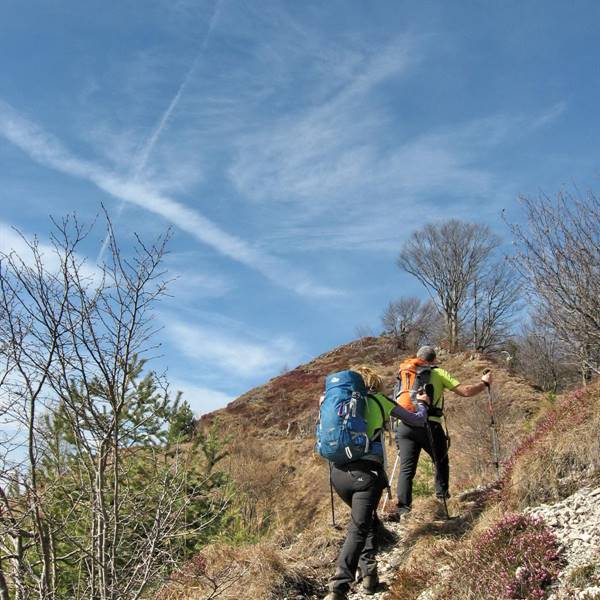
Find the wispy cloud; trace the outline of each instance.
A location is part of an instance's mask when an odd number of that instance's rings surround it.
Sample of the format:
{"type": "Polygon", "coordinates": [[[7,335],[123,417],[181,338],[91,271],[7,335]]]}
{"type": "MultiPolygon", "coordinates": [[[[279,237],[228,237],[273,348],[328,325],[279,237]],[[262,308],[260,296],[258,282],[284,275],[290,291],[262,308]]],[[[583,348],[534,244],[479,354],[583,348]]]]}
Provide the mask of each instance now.
{"type": "Polygon", "coordinates": [[[222,329],[208,325],[194,324],[175,319],[169,320],[165,319],[165,332],[170,340],[182,353],[195,361],[207,371],[234,374],[238,377],[249,378],[269,374],[287,364],[294,364],[300,359],[300,352],[293,341],[282,336],[268,341],[258,340],[251,336],[243,336],[236,332],[227,332],[222,329]]]}
{"type": "Polygon", "coordinates": [[[236,155],[229,172],[232,182],[243,195],[255,201],[285,206],[300,205],[304,210],[296,212],[290,225],[294,226],[320,215],[342,209],[350,224],[369,207],[369,215],[391,211],[390,202],[398,208],[443,189],[462,195],[484,194],[490,190],[492,179],[490,173],[478,165],[476,158],[483,145],[488,145],[488,136],[503,126],[504,116],[457,125],[442,131],[422,133],[412,137],[404,132],[396,114],[380,102],[379,87],[385,84],[403,85],[402,79],[418,67],[423,50],[417,40],[407,37],[374,52],[356,66],[354,56],[352,77],[346,71],[343,85],[338,81],[325,101],[260,125],[260,129],[239,137],[236,155]]]}
{"type": "Polygon", "coordinates": [[[172,276],[173,280],[168,289],[169,295],[175,298],[178,303],[201,298],[218,298],[226,296],[234,286],[233,282],[221,276],[207,273],[200,273],[196,270],[178,271],[170,268],[169,273],[172,276]]]}
{"type": "Polygon", "coordinates": [[[234,185],[243,193],[254,200],[273,200],[283,204],[300,199],[309,202],[309,209],[326,201],[340,196],[359,182],[363,188],[374,180],[377,174],[369,168],[380,159],[372,134],[385,129],[390,117],[367,101],[369,95],[382,83],[394,76],[400,76],[412,67],[410,40],[393,44],[365,59],[359,69],[339,88],[339,80],[333,83],[329,98],[296,114],[263,124],[253,133],[240,137],[237,147],[237,156],[229,172],[234,185]]]}
{"type": "Polygon", "coordinates": [[[197,211],[157,191],[146,184],[121,177],[93,163],[74,156],[55,138],[35,124],[23,117],[8,104],[0,99],[0,134],[25,152],[35,161],[58,171],[90,182],[109,195],[144,209],[160,216],[200,241],[210,246],[220,253],[261,273],[277,285],[290,289],[299,294],[311,296],[335,294],[333,290],[315,283],[306,275],[295,270],[282,259],[264,252],[242,239],[229,234],[197,211]]]}
{"type": "MultiPolygon", "coordinates": [[[[35,258],[30,244],[35,242],[46,272],[53,273],[61,269],[61,259],[56,249],[52,244],[26,232],[19,230],[7,223],[0,222],[0,255],[7,255],[14,253],[25,265],[33,267],[35,263],[35,258]]],[[[82,278],[99,284],[102,278],[102,270],[82,256],[76,256],[75,259],[80,266],[79,273],[82,278]]]]}
{"type": "Polygon", "coordinates": [[[217,23],[222,0],[216,0],[210,20],[200,48],[193,60],[190,66],[176,92],[145,143],[135,161],[133,176],[135,180],[139,179],[147,164],[150,156],[160,137],[167,126],[180,101],[180,100],[191,81],[198,62],[206,48],[217,23]]]}
{"type": "Polygon", "coordinates": [[[564,114],[567,109],[567,104],[564,100],[553,105],[539,116],[533,120],[532,127],[535,128],[544,127],[552,123],[558,119],[564,114]]]}
{"type": "Polygon", "coordinates": [[[181,390],[182,394],[182,399],[188,402],[195,415],[201,415],[216,410],[225,406],[232,401],[235,397],[220,390],[198,385],[189,381],[176,379],[169,382],[173,394],[181,390]]]}
{"type": "Polygon", "coordinates": [[[408,77],[416,73],[428,50],[425,41],[406,37],[365,54],[359,62],[353,53],[348,69],[335,69],[327,92],[317,104],[308,101],[283,115],[260,122],[260,126],[239,136],[236,143],[236,152],[229,170],[230,180],[243,196],[283,214],[279,227],[264,236],[265,249],[284,246],[292,251],[308,247],[315,252],[325,248],[396,249],[406,231],[421,224],[424,214],[437,214],[441,197],[457,212],[497,215],[498,203],[506,201],[505,187],[494,167],[494,155],[501,147],[552,123],[565,110],[562,102],[539,115],[500,114],[418,130],[402,124],[402,112],[382,100],[385,86],[409,90],[408,77]]]}

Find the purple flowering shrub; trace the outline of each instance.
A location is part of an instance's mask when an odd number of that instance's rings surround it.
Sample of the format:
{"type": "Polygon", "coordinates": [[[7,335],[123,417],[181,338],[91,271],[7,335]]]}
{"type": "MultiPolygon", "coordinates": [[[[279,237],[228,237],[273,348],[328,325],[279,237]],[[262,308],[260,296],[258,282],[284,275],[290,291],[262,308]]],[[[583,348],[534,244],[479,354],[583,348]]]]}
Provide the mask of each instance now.
{"type": "Polygon", "coordinates": [[[446,600],[464,598],[492,598],[518,600],[546,598],[549,586],[556,581],[561,565],[561,561],[556,538],[541,520],[521,514],[509,514],[478,536],[468,548],[457,555],[448,576],[436,598],[446,600]]]}

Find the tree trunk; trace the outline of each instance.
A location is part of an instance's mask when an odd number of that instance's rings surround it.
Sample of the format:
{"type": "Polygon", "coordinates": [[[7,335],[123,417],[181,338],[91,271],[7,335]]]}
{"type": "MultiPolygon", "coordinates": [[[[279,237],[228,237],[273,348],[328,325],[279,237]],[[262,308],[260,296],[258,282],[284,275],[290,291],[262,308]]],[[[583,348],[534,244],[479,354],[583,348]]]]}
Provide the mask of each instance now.
{"type": "Polygon", "coordinates": [[[15,591],[14,600],[25,600],[27,596],[25,584],[25,573],[23,551],[23,542],[21,534],[17,532],[9,536],[13,538],[14,552],[14,556],[11,560],[12,564],[12,569],[15,591]]]}
{"type": "Polygon", "coordinates": [[[4,572],[2,561],[0,559],[0,600],[9,600],[9,592],[7,583],[6,578],[4,572]]]}

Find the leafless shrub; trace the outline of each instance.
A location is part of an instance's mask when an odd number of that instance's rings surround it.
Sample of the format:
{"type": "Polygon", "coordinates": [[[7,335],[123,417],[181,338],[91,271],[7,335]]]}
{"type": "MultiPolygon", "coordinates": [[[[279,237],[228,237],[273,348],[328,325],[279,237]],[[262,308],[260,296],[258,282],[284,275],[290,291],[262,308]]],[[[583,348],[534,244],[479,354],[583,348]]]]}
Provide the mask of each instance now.
{"type": "Polygon", "coordinates": [[[574,363],[570,350],[549,325],[534,315],[530,323],[524,325],[521,334],[515,338],[513,368],[534,385],[547,392],[556,393],[575,383],[578,379],[579,373],[578,365],[574,363]]]}
{"type": "Polygon", "coordinates": [[[537,198],[522,197],[521,201],[526,217],[526,225],[516,224],[511,225],[517,251],[513,264],[527,280],[531,297],[537,303],[539,315],[543,317],[545,323],[565,345],[572,357],[579,362],[584,383],[589,381],[591,373],[600,373],[600,200],[591,192],[582,197],[562,192],[553,199],[544,195],[537,198]]]}
{"type": "Polygon", "coordinates": [[[416,297],[402,297],[396,301],[390,302],[382,315],[381,320],[384,330],[384,334],[389,335],[394,341],[397,350],[404,351],[414,351],[421,345],[427,342],[432,343],[440,337],[442,327],[440,314],[432,300],[423,301],[416,297]]]}
{"type": "Polygon", "coordinates": [[[355,328],[355,335],[359,338],[371,337],[375,336],[373,328],[369,324],[365,323],[360,323],[355,328]]]}
{"type": "Polygon", "coordinates": [[[501,260],[490,264],[473,280],[471,288],[471,302],[466,314],[468,325],[465,329],[470,332],[470,337],[467,341],[467,345],[478,352],[492,352],[500,350],[505,347],[506,343],[511,337],[515,319],[522,306],[520,299],[522,284],[520,276],[507,261],[501,260]]]}

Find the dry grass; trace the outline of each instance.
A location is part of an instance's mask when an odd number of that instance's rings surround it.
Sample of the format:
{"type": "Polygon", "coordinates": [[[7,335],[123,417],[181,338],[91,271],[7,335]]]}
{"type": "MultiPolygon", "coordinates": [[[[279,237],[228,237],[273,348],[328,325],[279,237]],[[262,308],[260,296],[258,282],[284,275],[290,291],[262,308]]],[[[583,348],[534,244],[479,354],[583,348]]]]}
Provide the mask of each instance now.
{"type": "Polygon", "coordinates": [[[329,483],[328,474],[323,460],[313,455],[313,440],[292,439],[273,444],[251,445],[242,443],[232,446],[230,474],[239,493],[235,503],[239,506],[244,516],[246,526],[264,533],[267,524],[269,533],[280,538],[290,534],[294,535],[312,526],[315,521],[326,521],[329,510],[329,483]]]}
{"type": "Polygon", "coordinates": [[[510,464],[504,479],[504,499],[508,507],[520,509],[544,502],[558,501],[573,493],[585,483],[597,483],[600,478],[600,385],[596,385],[571,393],[560,400],[539,420],[531,434],[521,445],[510,464]]]}
{"type": "MultiPolygon", "coordinates": [[[[447,391],[446,396],[446,409],[448,426],[452,441],[449,454],[451,467],[451,476],[456,488],[465,489],[484,484],[496,478],[492,447],[492,436],[486,392],[472,398],[461,398],[447,391]]],[[[468,355],[458,355],[449,359],[443,366],[465,383],[475,383],[485,367],[491,367],[494,372],[494,383],[492,387],[494,414],[497,425],[501,461],[506,461],[527,432],[525,425],[543,401],[543,395],[535,391],[523,380],[512,378],[506,370],[479,357],[469,360],[468,355]]]]}
{"type": "Polygon", "coordinates": [[[295,569],[287,564],[282,553],[276,546],[268,544],[257,544],[250,546],[234,548],[226,545],[215,545],[208,547],[191,561],[179,572],[173,575],[170,582],[155,596],[153,600],[208,600],[217,597],[222,600],[237,600],[241,598],[260,598],[266,600],[279,600],[289,594],[308,594],[320,588],[319,584],[300,569],[295,569]]]}

